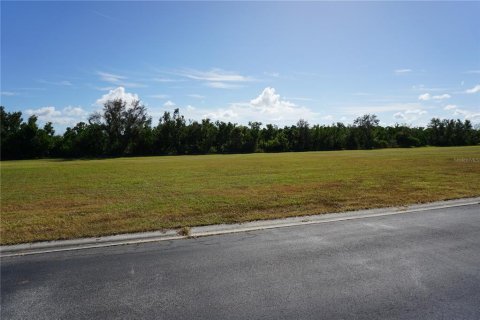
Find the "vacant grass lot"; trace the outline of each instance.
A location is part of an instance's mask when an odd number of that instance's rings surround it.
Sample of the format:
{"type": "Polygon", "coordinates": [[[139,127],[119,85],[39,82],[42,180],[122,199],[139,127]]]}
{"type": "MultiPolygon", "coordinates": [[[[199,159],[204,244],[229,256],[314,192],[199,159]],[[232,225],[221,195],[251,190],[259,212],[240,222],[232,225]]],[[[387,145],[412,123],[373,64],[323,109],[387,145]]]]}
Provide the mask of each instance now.
{"type": "Polygon", "coordinates": [[[33,241],[93,236],[187,226],[237,222],[367,208],[390,206],[480,195],[480,147],[454,147],[446,148],[390,149],[366,151],[350,151],[232,155],[182,156],[63,161],[57,160],[11,161],[1,163],[1,244],[9,244],[33,241]]]}

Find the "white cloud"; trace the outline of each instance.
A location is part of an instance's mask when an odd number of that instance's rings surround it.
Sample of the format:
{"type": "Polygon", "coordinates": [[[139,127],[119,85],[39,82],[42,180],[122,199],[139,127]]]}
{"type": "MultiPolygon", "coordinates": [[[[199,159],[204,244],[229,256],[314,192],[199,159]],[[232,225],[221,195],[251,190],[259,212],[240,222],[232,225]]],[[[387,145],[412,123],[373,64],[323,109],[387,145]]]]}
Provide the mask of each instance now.
{"type": "Polygon", "coordinates": [[[238,88],[242,86],[237,84],[233,84],[222,82],[206,82],[205,85],[212,88],[223,89],[227,89],[238,88]]]}
{"type": "Polygon", "coordinates": [[[1,91],[1,96],[14,96],[18,94],[16,92],[6,91],[1,91]]]}
{"type": "Polygon", "coordinates": [[[255,79],[251,77],[242,75],[235,72],[230,71],[226,71],[218,68],[214,68],[207,71],[203,71],[192,69],[186,69],[176,72],[175,74],[192,80],[201,81],[207,86],[214,88],[219,88],[223,89],[236,88],[240,86],[240,83],[244,83],[248,82],[255,81],[255,79]]]}
{"type": "Polygon", "coordinates": [[[38,82],[45,84],[55,85],[60,86],[70,86],[74,85],[69,81],[67,80],[57,81],[48,81],[43,79],[39,79],[38,82]]]}
{"type": "Polygon", "coordinates": [[[66,115],[76,117],[86,116],[87,114],[87,112],[83,109],[80,107],[69,106],[65,108],[64,108],[62,112],[66,115]]]}
{"type": "Polygon", "coordinates": [[[445,106],[444,109],[445,110],[452,110],[457,108],[457,106],[455,105],[450,104],[450,105],[445,106]]]}
{"type": "Polygon", "coordinates": [[[464,116],[468,115],[468,111],[463,109],[461,109],[457,107],[457,108],[454,109],[454,111],[453,115],[456,116],[460,115],[464,116]]]}
{"type": "Polygon", "coordinates": [[[101,91],[107,91],[115,89],[115,86],[107,86],[105,87],[94,87],[96,90],[101,91]]]}
{"type": "Polygon", "coordinates": [[[394,114],[394,118],[396,119],[407,120],[407,119],[404,113],[400,112],[398,112],[394,114]]]}
{"type": "Polygon", "coordinates": [[[477,122],[480,121],[480,113],[469,113],[466,117],[466,119],[477,122]]]}
{"type": "Polygon", "coordinates": [[[238,121],[239,117],[239,114],[234,111],[230,109],[218,109],[218,110],[207,113],[203,115],[203,118],[207,118],[217,120],[228,121],[233,122],[238,121]]]}
{"type": "Polygon", "coordinates": [[[52,117],[61,115],[61,112],[56,110],[55,107],[51,106],[46,106],[48,107],[43,107],[36,109],[27,109],[26,112],[29,115],[36,115],[39,117],[48,117],[46,116],[52,117]]]}
{"type": "Polygon", "coordinates": [[[120,83],[123,80],[127,79],[125,76],[117,75],[105,72],[99,71],[97,73],[100,77],[100,79],[106,82],[108,82],[116,84],[120,83]]]}
{"type": "Polygon", "coordinates": [[[352,93],[352,95],[357,96],[371,96],[372,94],[364,92],[354,92],[356,93],[352,93]]]}
{"type": "Polygon", "coordinates": [[[155,95],[150,95],[147,97],[158,99],[165,99],[169,97],[169,95],[163,94],[153,94],[155,95]]]}
{"type": "Polygon", "coordinates": [[[427,111],[426,110],[418,109],[410,109],[405,111],[406,114],[413,114],[422,115],[427,113],[427,111]]]}
{"type": "Polygon", "coordinates": [[[95,11],[91,11],[95,14],[101,17],[105,18],[109,20],[116,20],[116,19],[108,15],[98,11],[93,10],[95,11]]]}
{"type": "Polygon", "coordinates": [[[227,108],[221,108],[214,110],[208,110],[200,116],[210,118],[214,120],[219,120],[246,123],[249,121],[259,121],[263,123],[275,123],[281,125],[294,124],[300,119],[313,121],[318,115],[306,107],[300,106],[281,98],[272,87],[266,87],[259,96],[247,102],[233,103],[227,108]]]}
{"type": "Polygon", "coordinates": [[[204,99],[205,97],[205,96],[197,94],[189,94],[186,96],[196,99],[204,99]]]}
{"type": "Polygon", "coordinates": [[[171,79],[171,78],[158,77],[156,78],[151,79],[156,82],[167,83],[172,82],[176,82],[180,80],[171,79]]]}
{"type": "Polygon", "coordinates": [[[440,100],[447,99],[451,98],[451,95],[447,94],[443,94],[441,95],[437,95],[432,97],[433,100],[440,100]]]}
{"type": "Polygon", "coordinates": [[[127,106],[130,106],[133,102],[134,101],[140,100],[137,94],[131,93],[126,92],[124,87],[118,87],[112,90],[111,90],[96,101],[97,106],[103,106],[106,102],[120,99],[126,102],[127,106]]]}
{"type": "Polygon", "coordinates": [[[480,74],[480,70],[469,70],[463,73],[470,74],[480,74]]]}
{"type": "Polygon", "coordinates": [[[472,88],[465,91],[465,93],[471,94],[478,93],[480,92],[480,84],[478,85],[477,85],[472,88]]]}
{"type": "Polygon", "coordinates": [[[264,72],[265,75],[271,77],[277,78],[280,77],[280,73],[278,72],[264,72]]]}
{"type": "Polygon", "coordinates": [[[423,115],[427,114],[427,111],[422,109],[416,108],[418,109],[408,109],[402,112],[398,112],[393,115],[394,119],[405,121],[403,122],[411,123],[415,121],[421,117],[423,115]]]}
{"type": "Polygon", "coordinates": [[[302,97],[287,97],[289,98],[284,98],[286,99],[300,101],[313,101],[313,99],[312,98],[302,97]]]}
{"type": "Polygon", "coordinates": [[[70,106],[66,107],[61,110],[57,110],[54,106],[48,106],[35,109],[28,109],[25,111],[28,116],[36,115],[40,121],[45,122],[52,122],[53,124],[64,125],[74,125],[81,121],[85,121],[86,117],[88,113],[83,108],[70,106]]]}
{"type": "Polygon", "coordinates": [[[130,82],[125,81],[129,78],[123,76],[114,74],[100,71],[97,72],[98,76],[99,75],[101,80],[118,86],[129,87],[145,87],[145,85],[140,83],[130,82]]]}
{"type": "Polygon", "coordinates": [[[271,112],[279,109],[283,109],[293,107],[294,105],[293,103],[283,100],[281,100],[280,95],[276,94],[275,89],[271,87],[266,87],[263,91],[257,98],[251,100],[249,104],[262,111],[271,112]]]}
{"type": "Polygon", "coordinates": [[[422,94],[417,98],[420,100],[426,101],[431,99],[431,97],[429,93],[424,93],[426,94],[422,94]]]}
{"type": "Polygon", "coordinates": [[[422,84],[418,85],[413,85],[412,88],[413,90],[420,91],[434,91],[436,92],[441,91],[445,91],[452,90],[451,88],[439,87],[428,87],[422,84]]]}
{"type": "Polygon", "coordinates": [[[169,100],[165,102],[163,106],[166,108],[170,108],[175,106],[177,105],[173,102],[169,100]]]}
{"type": "Polygon", "coordinates": [[[456,108],[453,114],[455,116],[461,116],[465,119],[471,120],[474,121],[479,121],[480,119],[480,113],[476,112],[477,113],[468,110],[457,108],[456,108]]]}
{"type": "Polygon", "coordinates": [[[414,109],[420,109],[422,108],[421,104],[417,103],[392,103],[390,104],[372,105],[354,106],[344,107],[340,109],[341,111],[351,115],[355,115],[359,116],[368,113],[380,113],[387,112],[404,111],[414,109]]]}
{"type": "Polygon", "coordinates": [[[426,101],[431,100],[440,100],[447,99],[451,98],[451,95],[447,94],[438,95],[432,96],[428,93],[424,93],[426,94],[422,94],[417,98],[420,100],[426,101]]]}
{"type": "MultiPolygon", "coordinates": [[[[460,108],[456,105],[448,105],[444,107],[444,110],[448,110],[453,111],[452,115],[455,116],[461,116],[465,119],[471,120],[474,121],[479,121],[480,119],[480,114],[479,112],[475,112],[468,110],[460,108]]],[[[477,110],[480,109],[480,108],[477,108],[477,110]]]]}
{"type": "Polygon", "coordinates": [[[241,75],[233,72],[227,71],[221,69],[215,68],[208,71],[202,71],[190,69],[185,70],[179,73],[179,74],[191,79],[198,80],[213,82],[244,82],[253,81],[253,78],[241,75]]]}
{"type": "Polygon", "coordinates": [[[409,73],[413,71],[412,69],[398,69],[394,70],[394,73],[398,75],[403,74],[409,73]]]}

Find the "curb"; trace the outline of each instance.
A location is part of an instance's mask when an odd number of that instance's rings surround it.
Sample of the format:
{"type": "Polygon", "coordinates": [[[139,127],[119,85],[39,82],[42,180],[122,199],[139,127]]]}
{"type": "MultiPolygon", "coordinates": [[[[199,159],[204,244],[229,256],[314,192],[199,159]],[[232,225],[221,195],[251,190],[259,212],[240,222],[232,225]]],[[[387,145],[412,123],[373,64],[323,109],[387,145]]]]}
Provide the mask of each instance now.
{"type": "Polygon", "coordinates": [[[289,227],[334,222],[368,218],[441,209],[464,206],[476,205],[480,205],[480,197],[463,199],[442,201],[424,204],[396,207],[363,210],[295,217],[280,219],[255,221],[237,224],[223,224],[195,227],[191,228],[191,232],[189,236],[179,235],[176,230],[159,231],[138,233],[124,234],[100,237],[30,243],[19,244],[15,245],[0,246],[0,257],[9,257],[56,252],[79,250],[124,245],[176,240],[190,238],[210,236],[269,229],[289,227]]]}

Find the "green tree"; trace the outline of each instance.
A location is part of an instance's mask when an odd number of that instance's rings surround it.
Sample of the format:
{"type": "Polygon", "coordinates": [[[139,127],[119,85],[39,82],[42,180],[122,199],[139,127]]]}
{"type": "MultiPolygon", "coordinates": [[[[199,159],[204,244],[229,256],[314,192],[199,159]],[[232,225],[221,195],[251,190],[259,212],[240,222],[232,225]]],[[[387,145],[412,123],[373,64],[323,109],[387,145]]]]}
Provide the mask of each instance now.
{"type": "MultiPolygon", "coordinates": [[[[138,151],[140,145],[144,148],[145,140],[142,136],[151,125],[151,118],[147,115],[145,106],[140,104],[140,101],[132,101],[128,107],[126,101],[119,99],[108,101],[104,104],[102,119],[106,122],[103,125],[107,135],[107,152],[112,155],[131,155],[138,151]]],[[[93,118],[98,118],[98,115],[93,115],[93,118]]]]}
{"type": "Polygon", "coordinates": [[[374,148],[375,138],[375,128],[377,128],[379,124],[379,121],[376,115],[372,114],[367,114],[362,116],[355,119],[354,122],[354,127],[359,128],[355,131],[358,143],[361,148],[370,149],[374,148]]]}

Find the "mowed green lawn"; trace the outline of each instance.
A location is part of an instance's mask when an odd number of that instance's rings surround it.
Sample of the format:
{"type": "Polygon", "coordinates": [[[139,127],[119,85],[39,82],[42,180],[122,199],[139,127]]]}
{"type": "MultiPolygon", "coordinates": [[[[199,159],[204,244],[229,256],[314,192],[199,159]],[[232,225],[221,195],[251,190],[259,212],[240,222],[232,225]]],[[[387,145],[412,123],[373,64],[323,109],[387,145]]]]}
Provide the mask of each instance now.
{"type": "Polygon", "coordinates": [[[358,209],[401,205],[455,198],[480,196],[480,147],[432,148],[265,154],[150,157],[68,161],[56,160],[9,161],[1,163],[1,244],[8,244],[44,240],[61,239],[212,224],[237,222],[358,209]]]}

